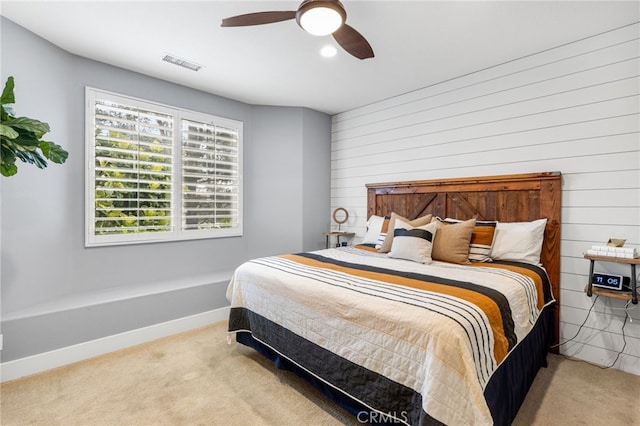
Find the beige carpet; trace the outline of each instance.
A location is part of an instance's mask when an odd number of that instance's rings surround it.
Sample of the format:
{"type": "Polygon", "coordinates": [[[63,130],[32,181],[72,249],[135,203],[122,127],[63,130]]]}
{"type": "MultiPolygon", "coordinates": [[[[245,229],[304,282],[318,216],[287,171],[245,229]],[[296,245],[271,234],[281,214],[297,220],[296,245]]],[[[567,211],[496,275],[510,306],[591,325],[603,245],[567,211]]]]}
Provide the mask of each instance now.
{"type": "MultiPolygon", "coordinates": [[[[163,339],[4,384],[0,388],[0,421],[3,426],[24,425],[261,425],[358,425],[357,420],[290,373],[278,370],[254,351],[234,342],[229,346],[226,341],[225,322],[163,339]]],[[[550,367],[541,371],[515,421],[515,425],[640,425],[640,377],[613,370],[602,370],[584,363],[566,360],[559,356],[550,356],[550,367]]]]}

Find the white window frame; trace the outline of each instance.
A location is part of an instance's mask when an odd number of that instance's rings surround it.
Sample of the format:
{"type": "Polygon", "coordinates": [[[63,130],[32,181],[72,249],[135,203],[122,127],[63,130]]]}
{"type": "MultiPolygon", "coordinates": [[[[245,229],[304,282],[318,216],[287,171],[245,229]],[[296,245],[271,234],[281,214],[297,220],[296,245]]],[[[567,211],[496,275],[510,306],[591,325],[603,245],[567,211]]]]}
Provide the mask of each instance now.
{"type": "Polygon", "coordinates": [[[242,153],[243,139],[243,122],[179,108],[86,86],[85,91],[86,106],[85,113],[85,162],[87,166],[85,178],[85,246],[89,247],[189,240],[211,238],[234,237],[243,235],[243,157],[242,153]],[[114,101],[126,105],[172,115],[173,119],[172,182],[172,230],[164,232],[148,232],[107,235],[96,235],[95,198],[95,103],[97,99],[114,101]],[[199,230],[182,230],[182,119],[238,130],[238,223],[236,227],[199,230]]]}

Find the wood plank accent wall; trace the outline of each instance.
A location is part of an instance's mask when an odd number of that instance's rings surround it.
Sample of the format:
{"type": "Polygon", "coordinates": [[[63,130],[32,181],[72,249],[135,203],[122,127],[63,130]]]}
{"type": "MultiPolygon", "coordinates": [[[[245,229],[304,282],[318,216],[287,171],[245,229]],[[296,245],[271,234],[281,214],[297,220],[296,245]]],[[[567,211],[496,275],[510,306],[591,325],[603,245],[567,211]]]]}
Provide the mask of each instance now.
{"type": "MultiPolygon", "coordinates": [[[[561,245],[561,341],[575,338],[559,348],[562,353],[603,365],[612,364],[624,344],[622,329],[623,323],[627,345],[613,367],[640,375],[640,308],[627,311],[634,321],[625,323],[624,302],[600,297],[586,317],[594,301],[583,293],[590,263],[581,256],[585,250],[614,236],[627,239],[627,246],[640,248],[640,23],[629,25],[382,101],[336,115],[332,118],[332,157],[331,192],[332,208],[343,207],[349,211],[349,221],[342,229],[356,232],[355,242],[365,234],[367,194],[365,185],[369,183],[526,173],[557,170],[563,174],[561,245]]],[[[603,264],[597,269],[629,275],[629,271],[612,264],[603,264]]]]}

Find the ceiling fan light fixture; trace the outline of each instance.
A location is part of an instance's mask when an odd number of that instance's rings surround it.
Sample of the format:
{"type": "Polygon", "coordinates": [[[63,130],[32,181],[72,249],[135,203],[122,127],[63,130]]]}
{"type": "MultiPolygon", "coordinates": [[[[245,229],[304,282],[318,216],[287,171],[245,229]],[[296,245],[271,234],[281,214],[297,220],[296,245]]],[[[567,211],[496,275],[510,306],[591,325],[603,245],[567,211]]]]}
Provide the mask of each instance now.
{"type": "Polygon", "coordinates": [[[304,30],[313,35],[321,36],[331,34],[343,25],[346,19],[346,13],[339,2],[333,1],[316,1],[312,0],[303,3],[297,12],[297,19],[298,23],[304,30]]]}
{"type": "Polygon", "coordinates": [[[296,11],[268,11],[243,14],[223,19],[221,23],[221,27],[239,27],[268,24],[296,19],[296,23],[304,30],[313,35],[327,35],[331,34],[336,43],[349,54],[361,60],[375,57],[374,52],[367,40],[356,30],[346,23],[347,14],[340,0],[304,0],[296,11]]]}
{"type": "Polygon", "coordinates": [[[337,55],[337,50],[334,46],[330,45],[325,45],[327,46],[322,47],[320,51],[321,56],[326,57],[324,58],[329,58],[333,57],[337,55]]]}

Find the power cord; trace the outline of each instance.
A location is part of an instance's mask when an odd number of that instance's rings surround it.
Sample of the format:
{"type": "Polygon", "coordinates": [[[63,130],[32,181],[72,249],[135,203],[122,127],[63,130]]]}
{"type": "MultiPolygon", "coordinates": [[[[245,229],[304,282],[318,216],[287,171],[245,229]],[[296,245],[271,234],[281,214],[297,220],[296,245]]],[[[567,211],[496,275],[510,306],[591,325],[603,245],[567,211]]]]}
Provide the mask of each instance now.
{"type": "Polygon", "coordinates": [[[625,319],[623,320],[623,324],[621,329],[623,341],[623,347],[618,353],[612,364],[606,367],[601,367],[604,368],[610,368],[614,366],[618,360],[621,354],[622,353],[623,353],[626,348],[627,344],[626,338],[624,330],[627,322],[627,317],[629,320],[629,322],[632,322],[632,319],[628,312],[627,308],[629,304],[629,300],[625,305],[625,319]]]}
{"type": "MultiPolygon", "coordinates": [[[[564,358],[571,361],[581,362],[603,369],[607,369],[611,368],[615,365],[619,358],[626,348],[627,344],[625,332],[625,328],[628,318],[629,322],[633,322],[633,318],[629,314],[629,309],[630,299],[626,303],[624,308],[610,308],[613,309],[620,310],[625,309],[625,316],[621,330],[623,341],[623,347],[617,354],[614,360],[610,365],[606,366],[599,365],[591,362],[570,357],[563,354],[559,354],[564,358]]],[[[595,304],[599,297],[597,294],[583,322],[579,327],[575,335],[571,338],[565,341],[552,346],[552,348],[558,347],[574,340],[579,334],[586,322],[595,304]]],[[[635,308],[635,305],[631,308],[631,309],[635,308]]]]}
{"type": "Polygon", "coordinates": [[[570,342],[574,340],[579,334],[586,322],[595,304],[599,297],[597,294],[593,301],[583,322],[579,327],[577,332],[576,333],[572,338],[551,346],[551,348],[559,347],[560,346],[570,342]]]}

